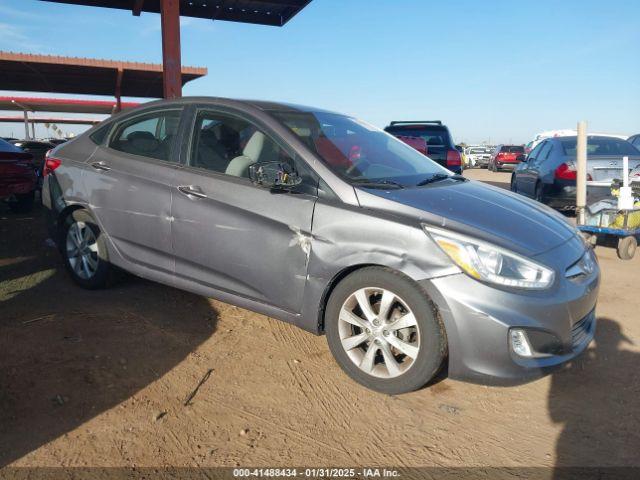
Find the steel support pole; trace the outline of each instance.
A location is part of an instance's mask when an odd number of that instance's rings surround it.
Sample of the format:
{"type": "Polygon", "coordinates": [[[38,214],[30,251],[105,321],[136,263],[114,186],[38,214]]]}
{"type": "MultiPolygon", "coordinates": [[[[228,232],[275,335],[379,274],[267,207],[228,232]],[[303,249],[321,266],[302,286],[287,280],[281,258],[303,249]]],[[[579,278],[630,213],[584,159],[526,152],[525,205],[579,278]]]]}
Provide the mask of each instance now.
{"type": "Polygon", "coordinates": [[[576,206],[577,220],[579,225],[585,224],[585,211],[587,199],[587,125],[586,121],[580,121],[577,126],[577,169],[576,192],[576,206]]]}
{"type": "Polygon", "coordinates": [[[35,121],[33,120],[31,121],[32,131],[32,139],[34,140],[36,139],[35,126],[35,121]]]}
{"type": "Polygon", "coordinates": [[[181,97],[182,93],[181,62],[180,32],[180,17],[179,0],[161,0],[161,16],[162,38],[163,64],[163,82],[164,98],[171,99],[181,97]]]}
{"type": "Polygon", "coordinates": [[[22,112],[24,112],[24,117],[25,135],[25,139],[28,140],[30,139],[29,124],[28,112],[26,109],[22,112]]]}

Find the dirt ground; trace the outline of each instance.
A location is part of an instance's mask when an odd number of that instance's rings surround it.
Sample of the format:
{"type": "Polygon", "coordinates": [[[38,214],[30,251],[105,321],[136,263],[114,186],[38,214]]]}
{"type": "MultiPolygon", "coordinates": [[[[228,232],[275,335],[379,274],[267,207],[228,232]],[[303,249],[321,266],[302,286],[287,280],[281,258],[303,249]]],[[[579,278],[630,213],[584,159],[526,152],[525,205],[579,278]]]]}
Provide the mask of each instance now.
{"type": "MultiPolygon", "coordinates": [[[[603,272],[596,341],[580,359],[549,377],[517,387],[489,387],[448,380],[411,394],[392,397],[368,391],[349,380],[333,361],[324,340],[288,325],[232,306],[131,277],[109,290],[89,292],[77,288],[66,275],[56,250],[47,245],[39,210],[28,216],[16,216],[3,207],[0,213],[0,466],[487,466],[615,466],[640,465],[640,297],[638,293],[640,256],[629,262],[619,261],[612,249],[597,248],[603,272]],[[204,377],[204,381],[193,398],[186,401],[204,377]]],[[[468,176],[505,186],[509,175],[475,170],[468,176]]]]}

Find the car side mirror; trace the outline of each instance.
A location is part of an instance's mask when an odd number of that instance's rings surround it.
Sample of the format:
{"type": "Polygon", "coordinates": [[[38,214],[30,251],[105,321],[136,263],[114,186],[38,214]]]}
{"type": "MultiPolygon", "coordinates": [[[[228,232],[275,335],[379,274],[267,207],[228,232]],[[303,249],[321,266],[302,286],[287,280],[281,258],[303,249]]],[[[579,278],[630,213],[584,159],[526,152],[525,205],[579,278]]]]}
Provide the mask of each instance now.
{"type": "Polygon", "coordinates": [[[526,155],[522,154],[518,155],[516,158],[517,163],[518,162],[523,162],[527,161],[527,159],[526,155]]]}
{"type": "Polygon", "coordinates": [[[249,176],[253,184],[264,188],[285,190],[293,188],[301,183],[302,179],[291,165],[285,162],[281,162],[273,161],[274,162],[255,163],[249,167],[249,176]]]}

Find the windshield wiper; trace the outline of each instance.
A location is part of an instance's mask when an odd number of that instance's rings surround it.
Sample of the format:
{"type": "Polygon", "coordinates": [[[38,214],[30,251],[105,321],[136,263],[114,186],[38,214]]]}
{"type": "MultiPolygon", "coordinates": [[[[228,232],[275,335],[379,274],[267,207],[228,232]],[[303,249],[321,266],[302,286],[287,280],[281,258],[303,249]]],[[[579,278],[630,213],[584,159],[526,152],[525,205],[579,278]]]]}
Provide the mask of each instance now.
{"type": "Polygon", "coordinates": [[[454,175],[450,175],[441,173],[437,173],[419,182],[416,186],[422,186],[440,181],[449,179],[459,181],[466,181],[467,179],[461,175],[456,174],[454,175]]]}
{"type": "Polygon", "coordinates": [[[379,180],[359,179],[351,181],[361,187],[370,188],[390,188],[401,189],[405,187],[401,184],[392,180],[379,180]]]}

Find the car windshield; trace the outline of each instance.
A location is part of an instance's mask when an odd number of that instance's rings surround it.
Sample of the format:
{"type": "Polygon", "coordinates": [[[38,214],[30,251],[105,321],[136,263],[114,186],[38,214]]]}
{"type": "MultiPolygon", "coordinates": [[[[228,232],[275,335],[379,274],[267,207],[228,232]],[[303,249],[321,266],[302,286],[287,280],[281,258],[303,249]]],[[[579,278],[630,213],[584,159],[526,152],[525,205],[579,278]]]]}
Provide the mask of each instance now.
{"type": "Polygon", "coordinates": [[[332,171],[351,183],[414,186],[428,178],[439,174],[451,175],[451,172],[391,135],[362,121],[339,114],[320,112],[288,112],[277,111],[271,113],[292,131],[301,138],[308,147],[317,154],[332,171]]]}
{"type": "MultiPolygon", "coordinates": [[[[638,156],[640,153],[632,144],[627,141],[615,138],[605,137],[588,137],[587,144],[587,151],[588,155],[625,155],[638,156]]],[[[564,150],[566,156],[575,156],[577,148],[577,137],[567,137],[560,140],[564,150]]]]}

